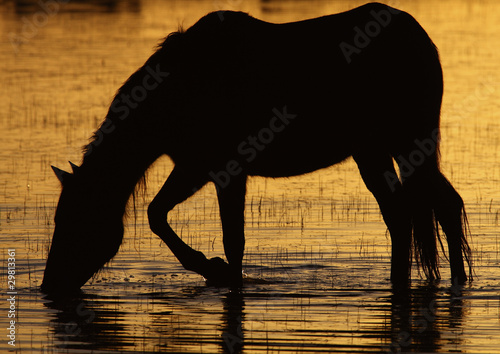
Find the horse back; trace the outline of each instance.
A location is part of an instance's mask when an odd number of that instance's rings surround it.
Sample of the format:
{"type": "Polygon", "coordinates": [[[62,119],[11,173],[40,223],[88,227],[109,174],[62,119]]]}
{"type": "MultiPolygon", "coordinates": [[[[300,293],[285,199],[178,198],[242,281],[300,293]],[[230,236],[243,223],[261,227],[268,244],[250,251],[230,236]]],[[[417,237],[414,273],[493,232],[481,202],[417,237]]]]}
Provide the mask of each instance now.
{"type": "MultiPolygon", "coordinates": [[[[427,101],[439,110],[442,93],[442,73],[436,48],[424,30],[410,14],[374,2],[346,12],[292,23],[274,24],[262,21],[240,12],[229,12],[209,14],[185,32],[177,69],[183,89],[178,92],[188,92],[189,101],[183,114],[207,119],[200,126],[199,142],[210,131],[210,137],[204,143],[214,147],[207,154],[227,157],[227,151],[238,157],[237,147],[249,137],[267,128],[276,110],[281,111],[285,108],[296,117],[286,129],[273,137],[273,141],[248,168],[258,174],[264,175],[270,161],[282,161],[283,165],[299,164],[303,167],[295,173],[302,173],[336,163],[351,155],[360,146],[371,140],[394,141],[393,136],[401,135],[401,120],[407,119],[404,134],[420,129],[421,123],[403,115],[410,107],[425,114],[426,107],[418,107],[417,102],[427,101]],[[263,167],[258,166],[257,160],[262,161],[263,167]],[[326,151],[330,154],[317,153],[326,151]]],[[[296,174],[292,171],[278,172],[269,175],[296,174]]]]}

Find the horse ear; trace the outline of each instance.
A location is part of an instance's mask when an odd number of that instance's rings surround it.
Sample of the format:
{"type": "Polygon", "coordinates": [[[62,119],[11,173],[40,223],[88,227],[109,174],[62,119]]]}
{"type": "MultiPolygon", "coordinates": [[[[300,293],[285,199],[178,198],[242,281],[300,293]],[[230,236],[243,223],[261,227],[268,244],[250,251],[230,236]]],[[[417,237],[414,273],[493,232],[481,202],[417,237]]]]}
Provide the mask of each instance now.
{"type": "Polygon", "coordinates": [[[60,184],[64,184],[65,180],[67,180],[68,177],[72,175],[71,174],[58,168],[54,166],[51,166],[51,167],[59,181],[62,183],[60,184]]]}
{"type": "Polygon", "coordinates": [[[75,173],[79,168],[80,167],[76,165],[70,161],[68,161],[72,169],[73,173],[75,173]]]}

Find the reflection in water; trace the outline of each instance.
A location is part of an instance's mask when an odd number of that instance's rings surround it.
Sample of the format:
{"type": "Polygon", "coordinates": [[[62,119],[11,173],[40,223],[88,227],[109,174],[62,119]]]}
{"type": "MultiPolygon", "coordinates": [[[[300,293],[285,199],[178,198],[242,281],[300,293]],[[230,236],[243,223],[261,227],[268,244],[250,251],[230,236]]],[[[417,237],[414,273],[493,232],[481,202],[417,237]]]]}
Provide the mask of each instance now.
{"type": "Polygon", "coordinates": [[[72,298],[55,300],[46,304],[47,308],[57,311],[55,317],[50,321],[54,337],[57,341],[54,345],[55,348],[69,350],[75,349],[98,350],[103,350],[107,349],[120,350],[133,345],[130,341],[129,330],[127,324],[123,323],[124,313],[118,310],[118,301],[107,299],[80,296],[72,298]]]}
{"type": "MultiPolygon", "coordinates": [[[[360,331],[360,338],[370,338],[371,345],[354,344],[348,345],[333,344],[329,341],[348,336],[347,327],[330,327],[326,322],[321,329],[305,330],[297,327],[293,336],[286,341],[278,323],[268,326],[266,336],[262,337],[258,330],[252,332],[252,320],[247,320],[245,303],[258,301],[262,297],[254,293],[202,287],[185,288],[178,293],[162,293],[146,294],[144,301],[149,304],[145,313],[136,313],[133,320],[127,320],[127,312],[120,309],[123,304],[112,298],[88,296],[50,302],[45,306],[58,312],[50,322],[56,343],[52,346],[59,349],[128,350],[147,352],[195,352],[201,348],[229,354],[246,352],[244,342],[251,342],[251,352],[272,350],[279,341],[292,352],[305,350],[315,352],[326,350],[332,352],[357,351],[361,352],[369,348],[377,348],[386,353],[411,352],[439,352],[445,349],[460,349],[463,342],[461,335],[463,325],[464,307],[461,288],[442,289],[432,284],[424,284],[404,294],[399,293],[380,298],[378,303],[364,322],[373,324],[360,331]],[[139,331],[135,328],[139,323],[139,317],[144,323],[144,329],[139,331]]],[[[309,297],[298,294],[285,297],[267,296],[264,315],[274,307],[286,309],[286,301],[303,304],[303,298],[309,298],[307,307],[324,305],[333,294],[339,304],[350,299],[348,294],[324,291],[323,295],[317,294],[309,297]]],[[[336,318],[346,316],[340,305],[323,307],[324,315],[336,318]]],[[[291,315],[284,325],[291,328],[297,325],[291,315]]],[[[314,318],[303,314],[303,323],[314,323],[314,318]]],[[[354,301],[360,308],[366,305],[354,296],[354,301]]],[[[352,320],[348,315],[343,321],[348,323],[352,320]]],[[[307,311],[302,305],[296,309],[307,311]]]]}
{"type": "Polygon", "coordinates": [[[169,352],[192,348],[199,348],[201,344],[210,345],[224,353],[241,353],[243,346],[243,338],[242,325],[244,321],[244,301],[242,292],[228,290],[225,295],[220,294],[222,308],[213,302],[206,304],[209,296],[218,302],[216,294],[204,287],[185,288],[177,295],[160,293],[146,295],[146,301],[157,303],[144,314],[137,313],[134,321],[126,321],[127,313],[121,310],[121,302],[115,299],[87,295],[53,300],[45,304],[46,308],[57,312],[49,322],[55,342],[51,347],[61,350],[112,350],[116,351],[129,349],[142,352],[151,351],[169,352]],[[138,318],[144,315],[148,318],[145,321],[147,330],[137,334],[133,326],[140,324],[138,318]],[[199,320],[199,314],[212,314],[212,320],[207,323],[199,320]],[[192,313],[188,314],[189,308],[193,309],[192,313]],[[171,309],[165,312],[165,307],[171,309]],[[186,317],[192,317],[187,322],[186,317]],[[178,297],[185,294],[184,298],[178,297]]]}
{"type": "Polygon", "coordinates": [[[463,322],[463,314],[462,287],[454,286],[449,289],[449,294],[440,298],[439,294],[441,290],[434,284],[427,284],[417,287],[407,294],[394,294],[390,297],[391,307],[390,317],[387,332],[390,342],[382,346],[385,352],[391,353],[411,351],[422,352],[439,352],[444,345],[460,348],[463,339],[457,333],[463,322]]]}
{"type": "Polygon", "coordinates": [[[224,311],[222,319],[223,327],[223,331],[221,336],[222,340],[223,353],[239,353],[243,350],[244,340],[243,326],[244,320],[244,301],[242,291],[229,291],[223,300],[224,302],[224,311]]]}

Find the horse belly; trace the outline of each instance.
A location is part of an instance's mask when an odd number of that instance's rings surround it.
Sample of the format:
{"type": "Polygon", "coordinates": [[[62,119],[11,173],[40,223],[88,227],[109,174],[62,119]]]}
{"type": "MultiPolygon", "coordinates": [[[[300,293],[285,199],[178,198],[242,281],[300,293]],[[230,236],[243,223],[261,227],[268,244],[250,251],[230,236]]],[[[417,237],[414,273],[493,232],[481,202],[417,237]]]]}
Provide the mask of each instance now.
{"type": "Polygon", "coordinates": [[[245,159],[242,164],[246,166],[247,173],[250,175],[255,175],[267,177],[283,177],[299,175],[310,172],[336,164],[348,158],[351,154],[350,148],[345,144],[340,144],[333,137],[321,139],[317,136],[312,136],[308,137],[304,135],[294,136],[293,134],[280,136],[276,133],[272,140],[265,144],[266,141],[258,141],[258,146],[254,140],[252,145],[248,144],[241,144],[240,152],[245,153],[240,156],[245,159]]]}

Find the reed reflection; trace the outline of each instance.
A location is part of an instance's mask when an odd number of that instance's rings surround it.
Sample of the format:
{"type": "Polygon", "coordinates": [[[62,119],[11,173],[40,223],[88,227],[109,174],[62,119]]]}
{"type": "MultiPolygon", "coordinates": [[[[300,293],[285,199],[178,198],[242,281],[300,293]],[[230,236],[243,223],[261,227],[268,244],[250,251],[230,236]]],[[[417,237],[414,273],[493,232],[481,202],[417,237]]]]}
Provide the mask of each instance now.
{"type": "Polygon", "coordinates": [[[117,301],[109,301],[109,299],[89,298],[88,296],[81,295],[71,298],[61,298],[45,304],[48,309],[57,310],[55,317],[49,321],[55,339],[53,347],[59,350],[119,350],[133,345],[130,341],[130,336],[126,335],[130,330],[124,320],[127,313],[119,310],[117,301]]]}
{"type": "MultiPolygon", "coordinates": [[[[255,306],[253,293],[201,286],[183,288],[178,291],[146,294],[135,299],[143,304],[142,311],[135,313],[119,308],[131,301],[123,302],[86,295],[63,301],[59,300],[46,304],[47,308],[58,311],[50,323],[54,337],[51,345],[56,349],[75,350],[127,350],[145,352],[184,352],[195,351],[202,347],[208,351],[232,354],[245,352],[245,340],[264,348],[269,345],[269,338],[278,338],[276,330],[268,330],[269,337],[260,337],[259,333],[245,333],[246,303],[250,302],[250,307],[255,306]]],[[[296,328],[292,337],[279,335],[289,348],[309,346],[315,350],[336,348],[341,346],[378,349],[385,353],[414,352],[438,352],[461,348],[464,344],[460,335],[465,315],[461,287],[446,289],[430,283],[415,287],[405,293],[395,293],[387,298],[387,307],[375,309],[377,321],[372,321],[369,330],[360,327],[359,344],[343,344],[346,328],[333,323],[320,331],[326,338],[320,342],[311,341],[310,333],[317,333],[317,329],[296,328]],[[364,342],[367,335],[374,340],[372,345],[364,342]]],[[[309,313],[309,307],[328,307],[328,297],[320,296],[304,308],[302,313],[309,313]]],[[[345,305],[352,306],[347,304],[326,310],[333,317],[348,315],[345,305]]],[[[280,297],[273,297],[271,307],[278,306],[287,312],[287,306],[280,297]]],[[[271,312],[266,315],[269,319],[283,321],[283,317],[271,312]]],[[[318,319],[306,315],[306,323],[313,323],[318,319]]],[[[290,313],[290,324],[297,320],[290,313]]],[[[379,306],[385,302],[380,298],[379,306]]]]}
{"type": "Polygon", "coordinates": [[[463,339],[457,334],[457,330],[462,327],[464,316],[462,294],[462,286],[454,286],[447,290],[447,295],[442,296],[442,289],[431,283],[416,287],[406,294],[394,293],[390,298],[391,311],[388,315],[387,328],[383,330],[387,335],[389,342],[382,346],[385,353],[394,353],[411,351],[422,352],[438,352],[445,346],[455,346],[459,348],[463,339]]]}
{"type": "Polygon", "coordinates": [[[243,349],[243,327],[245,303],[241,291],[229,291],[224,296],[221,292],[222,305],[217,299],[214,303],[209,300],[214,298],[213,288],[205,287],[184,288],[180,293],[158,293],[148,294],[145,299],[148,304],[145,320],[139,332],[142,336],[141,340],[137,341],[138,335],[131,335],[138,324],[137,318],[145,314],[137,313],[133,316],[125,311],[121,311],[119,301],[81,295],[71,298],[57,299],[44,305],[49,309],[58,311],[49,322],[54,339],[51,347],[60,350],[109,350],[120,351],[125,349],[143,352],[177,352],[197,348],[201,345],[212,348],[220,352],[232,354],[241,353],[243,349]]]}
{"type": "Polygon", "coordinates": [[[234,353],[240,353],[243,347],[243,339],[242,324],[245,317],[243,296],[241,292],[207,286],[195,286],[193,287],[184,287],[178,291],[170,291],[147,294],[147,301],[152,309],[148,312],[147,329],[147,349],[162,352],[197,352],[201,346],[211,352],[234,353]]]}

